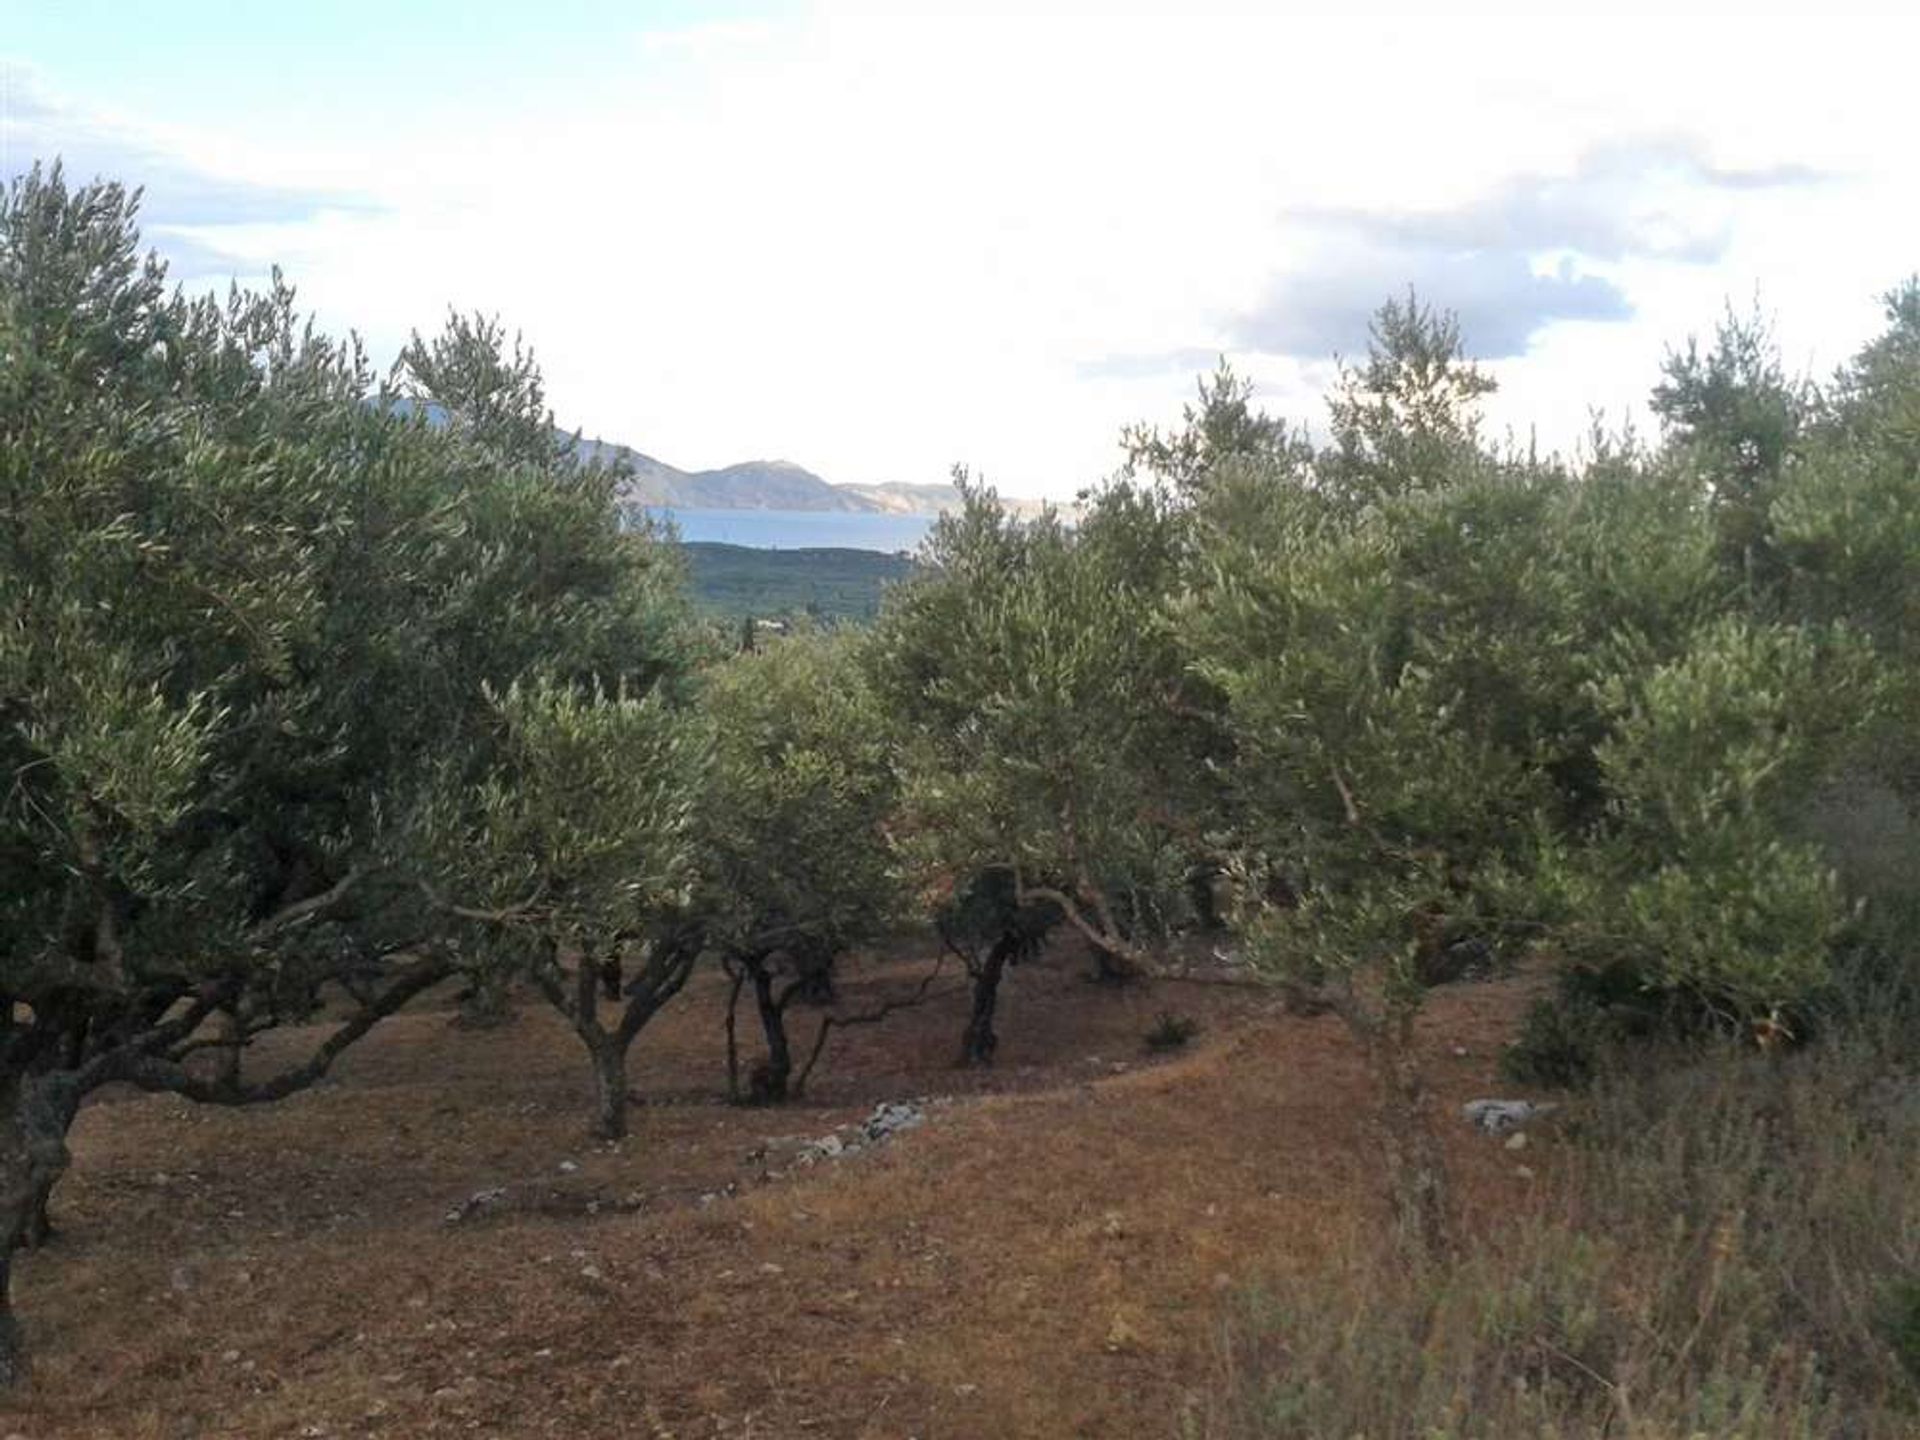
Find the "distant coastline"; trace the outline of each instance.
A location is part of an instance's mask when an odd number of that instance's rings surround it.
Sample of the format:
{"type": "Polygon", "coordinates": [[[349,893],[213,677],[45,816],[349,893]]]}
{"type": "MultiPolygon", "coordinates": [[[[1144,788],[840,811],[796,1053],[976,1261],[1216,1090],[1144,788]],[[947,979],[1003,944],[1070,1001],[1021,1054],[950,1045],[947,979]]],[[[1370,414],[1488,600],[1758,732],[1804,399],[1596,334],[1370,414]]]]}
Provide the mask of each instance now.
{"type": "Polygon", "coordinates": [[[938,517],[932,514],[664,506],[644,506],[649,516],[671,523],[684,543],[711,543],[764,550],[859,550],[891,555],[915,553],[938,517]]]}

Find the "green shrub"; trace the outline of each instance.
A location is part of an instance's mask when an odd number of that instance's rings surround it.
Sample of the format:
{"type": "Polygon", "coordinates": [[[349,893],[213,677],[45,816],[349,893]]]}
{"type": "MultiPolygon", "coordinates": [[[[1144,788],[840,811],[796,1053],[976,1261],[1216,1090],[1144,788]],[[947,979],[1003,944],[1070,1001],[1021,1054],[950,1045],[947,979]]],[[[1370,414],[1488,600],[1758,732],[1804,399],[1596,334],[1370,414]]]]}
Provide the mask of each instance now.
{"type": "Polygon", "coordinates": [[[1162,1011],[1144,1037],[1145,1048],[1157,1054],[1184,1048],[1200,1030],[1198,1020],[1169,1011],[1162,1011]]]}

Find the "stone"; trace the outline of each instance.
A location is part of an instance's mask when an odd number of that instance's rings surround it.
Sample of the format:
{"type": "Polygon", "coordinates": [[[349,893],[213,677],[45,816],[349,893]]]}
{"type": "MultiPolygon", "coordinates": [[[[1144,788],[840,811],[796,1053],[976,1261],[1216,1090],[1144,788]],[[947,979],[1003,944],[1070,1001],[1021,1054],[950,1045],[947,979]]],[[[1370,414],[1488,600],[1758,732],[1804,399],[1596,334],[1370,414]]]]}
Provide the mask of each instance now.
{"type": "Polygon", "coordinates": [[[887,1102],[877,1106],[860,1128],[868,1138],[875,1141],[885,1140],[905,1130],[917,1127],[925,1123],[925,1114],[917,1105],[901,1102],[887,1102]]]}
{"type": "Polygon", "coordinates": [[[1509,1134],[1537,1118],[1556,1110],[1556,1105],[1522,1100],[1495,1099],[1477,1099],[1466,1103],[1462,1108],[1462,1114],[1467,1123],[1487,1134],[1497,1136],[1509,1134]]]}
{"type": "Polygon", "coordinates": [[[508,1196],[507,1187],[491,1187],[473,1193],[450,1208],[444,1217],[447,1224],[457,1224],[475,1215],[490,1212],[504,1205],[508,1196]]]}

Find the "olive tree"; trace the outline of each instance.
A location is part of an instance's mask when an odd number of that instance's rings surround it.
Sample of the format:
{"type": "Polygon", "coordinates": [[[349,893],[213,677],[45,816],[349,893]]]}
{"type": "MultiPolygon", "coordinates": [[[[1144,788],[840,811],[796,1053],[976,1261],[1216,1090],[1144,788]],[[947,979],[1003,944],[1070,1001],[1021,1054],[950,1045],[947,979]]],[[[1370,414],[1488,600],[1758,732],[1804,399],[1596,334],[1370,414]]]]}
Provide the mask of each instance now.
{"type": "Polygon", "coordinates": [[[1199,672],[1225,696],[1226,774],[1239,850],[1240,924],[1251,961],[1337,1009],[1365,1045],[1383,1087],[1393,1197],[1408,1236],[1431,1246],[1446,1238],[1446,1209],[1439,1155],[1424,1120],[1423,1087],[1412,1057],[1412,1028],[1427,984],[1500,938],[1499,916],[1531,835],[1554,797],[1548,768],[1569,746],[1565,697],[1579,683],[1568,654],[1573,608],[1550,535],[1564,487],[1555,472],[1500,462],[1479,447],[1469,404],[1491,386],[1463,357],[1452,321],[1412,303],[1383,309],[1369,362],[1349,371],[1333,402],[1334,442],[1309,474],[1242,457],[1221,466],[1196,517],[1197,582],[1177,606],[1183,636],[1199,672]]]}
{"type": "Polygon", "coordinates": [[[428,886],[437,909],[468,924],[479,963],[525,976],[567,1021],[589,1053],[593,1080],[592,1134],[613,1141],[627,1133],[627,1055],[644,1026],[682,989],[704,947],[704,934],[690,908],[696,859],[691,818],[707,762],[707,739],[692,714],[661,687],[639,697],[540,677],[489,696],[501,730],[486,771],[473,786],[444,784],[437,804],[423,808],[421,849],[439,858],[428,886]],[[602,988],[613,989],[611,1022],[603,1016],[602,988]],[[624,983],[603,985],[611,973],[624,983]]]}
{"type": "Polygon", "coordinates": [[[845,632],[803,632],[716,664],[704,677],[703,704],[714,739],[714,764],[700,802],[702,854],[699,901],[709,942],[740,985],[750,986],[768,1052],[753,1076],[752,1097],[770,1101],[788,1099],[796,1073],[786,1017],[796,1000],[830,998],[834,959],[884,926],[896,911],[898,889],[888,827],[898,796],[887,723],[864,667],[859,636],[845,632]]]}
{"type": "MultiPolygon", "coordinates": [[[[64,1134],[84,1097],[120,1081],[227,1105],[273,1100],[320,1078],[347,1046],[450,970],[442,918],[424,896],[412,816],[447,784],[485,774],[500,743],[499,697],[535,657],[596,674],[656,676],[679,664],[667,636],[675,574],[645,537],[618,537],[609,478],[577,467],[506,460],[459,435],[401,415],[355,346],[334,343],[301,320],[286,286],[196,301],[168,288],[163,264],[140,251],[135,196],[108,182],[72,187],[58,169],[34,171],[0,195],[0,683],[0,1258],[35,1229],[67,1157],[64,1134]],[[272,1027],[308,1020],[339,989],[347,1008],[302,1058],[258,1076],[245,1063],[251,1039],[272,1027]]],[[[0,1310],[0,1378],[18,1373],[20,1341],[11,1314],[0,1310]]]]}
{"type": "Polygon", "coordinates": [[[1189,855],[1178,798],[1193,772],[1173,701],[1189,682],[1157,605],[1180,555],[1162,502],[1152,491],[1120,483],[1095,498],[1076,529],[1051,512],[1024,523],[1005,514],[991,491],[961,478],[965,507],[937,523],[924,553],[924,573],[894,591],[876,628],[875,663],[879,686],[900,727],[907,770],[901,839],[916,867],[954,882],[990,869],[1005,872],[1018,905],[1049,903],[1110,968],[1135,973],[1149,963],[1148,941],[1182,915],[1189,855]]]}

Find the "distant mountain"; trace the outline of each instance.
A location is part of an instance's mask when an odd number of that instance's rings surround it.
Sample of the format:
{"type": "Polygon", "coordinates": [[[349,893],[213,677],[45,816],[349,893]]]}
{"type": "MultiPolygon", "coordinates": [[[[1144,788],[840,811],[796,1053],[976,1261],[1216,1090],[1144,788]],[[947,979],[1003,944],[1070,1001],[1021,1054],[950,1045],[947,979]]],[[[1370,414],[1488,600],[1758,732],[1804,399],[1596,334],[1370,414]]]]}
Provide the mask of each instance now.
{"type": "Polygon", "coordinates": [[[958,489],[950,483],[916,484],[900,482],[873,484],[845,484],[837,488],[864,501],[871,508],[889,513],[908,514],[933,514],[959,508],[961,501],[958,489]]]}
{"type": "MultiPolygon", "coordinates": [[[[625,505],[677,509],[731,509],[914,515],[935,515],[959,508],[962,499],[952,483],[833,484],[795,463],[783,460],[747,461],[712,470],[686,471],[621,443],[583,438],[578,442],[581,459],[608,464],[624,463],[633,473],[620,494],[625,505]]],[[[1013,513],[1027,517],[1039,513],[1042,502],[1003,497],[1003,504],[1013,513]]],[[[445,412],[437,405],[423,407],[429,424],[438,427],[446,423],[445,412]]],[[[402,397],[391,402],[395,413],[411,414],[415,403],[402,397]]]]}
{"type": "Polygon", "coordinates": [[[830,512],[876,512],[888,508],[873,504],[791,462],[780,460],[743,462],[713,470],[687,472],[624,445],[584,438],[579,447],[584,458],[610,463],[625,462],[634,472],[621,497],[627,504],[688,509],[760,509],[830,512]]]}

